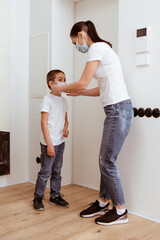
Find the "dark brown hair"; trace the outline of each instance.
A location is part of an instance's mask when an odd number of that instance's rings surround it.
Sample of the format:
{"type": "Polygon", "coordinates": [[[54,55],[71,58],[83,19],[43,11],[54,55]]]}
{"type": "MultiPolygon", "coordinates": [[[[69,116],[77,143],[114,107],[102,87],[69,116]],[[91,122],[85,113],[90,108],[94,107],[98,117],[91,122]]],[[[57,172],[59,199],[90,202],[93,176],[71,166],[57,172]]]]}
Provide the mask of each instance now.
{"type": "Polygon", "coordinates": [[[56,69],[54,70],[50,70],[52,71],[48,72],[47,76],[46,80],[47,78],[47,84],[49,88],[50,89],[51,89],[49,85],[49,81],[53,81],[54,83],[54,79],[55,79],[57,74],[59,73],[63,73],[64,75],[64,72],[60,70],[56,69]]]}
{"type": "Polygon", "coordinates": [[[89,36],[93,42],[103,42],[107,43],[112,49],[112,45],[111,43],[100,38],[97,33],[94,23],[88,20],[88,21],[84,22],[86,21],[81,21],[74,24],[70,32],[70,37],[76,37],[78,34],[78,32],[85,31],[89,36]]]}

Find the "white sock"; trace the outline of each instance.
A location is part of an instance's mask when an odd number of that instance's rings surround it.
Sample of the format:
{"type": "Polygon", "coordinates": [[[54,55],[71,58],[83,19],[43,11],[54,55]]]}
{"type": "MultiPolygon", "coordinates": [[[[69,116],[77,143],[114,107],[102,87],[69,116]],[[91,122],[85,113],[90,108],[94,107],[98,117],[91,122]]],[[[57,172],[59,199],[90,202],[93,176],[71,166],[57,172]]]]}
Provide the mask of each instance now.
{"type": "Polygon", "coordinates": [[[100,200],[98,200],[100,208],[101,207],[103,207],[107,205],[108,203],[109,202],[104,202],[100,200]]]}
{"type": "Polygon", "coordinates": [[[122,215],[125,211],[126,209],[125,208],[121,209],[117,209],[116,207],[116,210],[118,215],[122,215]]]}

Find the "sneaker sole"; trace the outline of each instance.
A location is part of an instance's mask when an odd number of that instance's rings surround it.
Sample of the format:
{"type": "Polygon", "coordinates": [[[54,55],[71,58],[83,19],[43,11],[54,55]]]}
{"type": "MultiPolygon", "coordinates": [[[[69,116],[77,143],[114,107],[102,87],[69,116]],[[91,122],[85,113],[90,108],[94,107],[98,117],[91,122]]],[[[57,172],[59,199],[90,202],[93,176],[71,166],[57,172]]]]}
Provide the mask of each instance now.
{"type": "Polygon", "coordinates": [[[124,224],[129,222],[129,219],[128,218],[124,220],[117,220],[113,222],[108,223],[102,222],[97,222],[99,221],[96,222],[97,224],[107,226],[119,224],[124,224]]]}
{"type": "Polygon", "coordinates": [[[33,208],[34,210],[39,211],[44,211],[44,208],[40,208],[40,209],[33,208]]]}
{"type": "Polygon", "coordinates": [[[49,202],[50,205],[55,205],[61,208],[69,208],[69,205],[65,206],[61,206],[55,203],[49,202]]]}
{"type": "Polygon", "coordinates": [[[86,218],[93,217],[99,215],[104,215],[106,213],[104,212],[98,212],[93,214],[87,215],[80,215],[81,217],[86,218]]]}
{"type": "Polygon", "coordinates": [[[108,206],[105,210],[104,208],[103,211],[101,211],[91,214],[83,215],[79,215],[82,217],[86,218],[93,217],[99,215],[104,215],[108,209],[108,206]]]}

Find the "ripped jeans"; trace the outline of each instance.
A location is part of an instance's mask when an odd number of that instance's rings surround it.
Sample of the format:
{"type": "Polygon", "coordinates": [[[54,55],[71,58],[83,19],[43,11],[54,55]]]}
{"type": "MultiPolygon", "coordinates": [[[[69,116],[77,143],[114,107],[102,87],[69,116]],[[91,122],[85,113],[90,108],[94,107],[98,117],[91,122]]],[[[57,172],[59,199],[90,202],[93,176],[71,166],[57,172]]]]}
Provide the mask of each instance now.
{"type": "Polygon", "coordinates": [[[125,204],[125,201],[119,173],[116,163],[116,160],[118,155],[127,136],[131,126],[133,119],[134,114],[132,105],[130,100],[126,100],[115,104],[106,106],[104,109],[106,116],[104,123],[104,126],[99,158],[99,165],[101,174],[100,191],[99,197],[103,199],[112,200],[114,206],[117,205],[121,205],[125,204]]]}

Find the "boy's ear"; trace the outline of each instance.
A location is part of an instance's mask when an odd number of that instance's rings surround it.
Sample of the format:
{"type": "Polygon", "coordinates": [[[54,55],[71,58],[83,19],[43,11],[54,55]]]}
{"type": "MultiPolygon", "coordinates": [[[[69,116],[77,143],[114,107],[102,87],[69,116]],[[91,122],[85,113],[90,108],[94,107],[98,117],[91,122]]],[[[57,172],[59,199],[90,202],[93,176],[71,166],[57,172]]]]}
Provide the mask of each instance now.
{"type": "Polygon", "coordinates": [[[51,89],[54,83],[53,81],[49,81],[48,83],[50,87],[51,89]]]}

